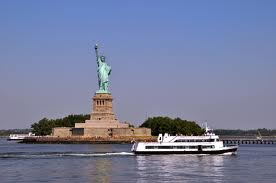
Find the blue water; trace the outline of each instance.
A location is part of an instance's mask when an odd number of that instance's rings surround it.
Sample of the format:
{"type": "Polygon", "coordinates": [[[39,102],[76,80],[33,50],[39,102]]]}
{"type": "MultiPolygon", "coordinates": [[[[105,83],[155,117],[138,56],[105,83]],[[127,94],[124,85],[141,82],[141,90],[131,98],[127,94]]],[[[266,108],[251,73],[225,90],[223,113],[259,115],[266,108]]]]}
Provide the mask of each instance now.
{"type": "Polygon", "coordinates": [[[130,152],[131,145],[126,145],[112,144],[114,145],[103,144],[19,144],[15,142],[10,142],[0,138],[0,183],[20,182],[24,183],[51,182],[65,183],[70,182],[77,182],[81,183],[90,182],[179,182],[242,182],[271,183],[276,182],[276,145],[241,145],[237,155],[153,155],[144,156],[140,155],[135,155],[130,152]]]}

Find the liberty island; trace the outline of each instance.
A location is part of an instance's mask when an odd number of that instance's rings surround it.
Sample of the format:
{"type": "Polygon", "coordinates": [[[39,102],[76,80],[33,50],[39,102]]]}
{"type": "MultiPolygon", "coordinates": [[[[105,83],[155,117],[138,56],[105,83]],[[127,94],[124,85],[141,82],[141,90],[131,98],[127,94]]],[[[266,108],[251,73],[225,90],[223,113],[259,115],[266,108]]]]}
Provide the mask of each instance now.
{"type": "Polygon", "coordinates": [[[111,93],[108,89],[109,85],[109,77],[111,73],[111,67],[106,62],[105,56],[99,54],[99,47],[96,43],[95,48],[97,68],[98,82],[98,89],[95,94],[92,98],[92,111],[90,115],[90,119],[86,120],[83,122],[75,123],[75,127],[72,128],[68,127],[57,127],[52,129],[52,133],[50,137],[43,137],[47,139],[51,137],[57,138],[58,141],[61,138],[69,138],[80,137],[84,137],[101,138],[108,142],[108,138],[116,141],[116,138],[123,139],[127,141],[137,140],[141,139],[146,140],[152,139],[151,132],[150,128],[136,128],[130,127],[128,123],[123,123],[119,121],[113,111],[113,98],[111,93]]]}

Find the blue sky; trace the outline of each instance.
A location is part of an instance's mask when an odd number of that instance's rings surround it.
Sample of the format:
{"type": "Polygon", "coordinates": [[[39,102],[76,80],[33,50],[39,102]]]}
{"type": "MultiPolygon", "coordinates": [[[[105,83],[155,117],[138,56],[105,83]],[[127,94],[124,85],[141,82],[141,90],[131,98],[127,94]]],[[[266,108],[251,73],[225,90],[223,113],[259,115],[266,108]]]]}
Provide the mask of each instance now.
{"type": "Polygon", "coordinates": [[[276,1],[245,1],[138,1],[53,1],[19,1],[0,0],[0,129],[11,128],[26,128],[43,117],[58,118],[70,114],[91,113],[91,99],[97,89],[97,78],[95,57],[93,46],[96,42],[100,44],[100,52],[105,55],[112,68],[110,89],[114,98],[114,109],[119,120],[139,125],[148,117],[160,115],[195,120],[200,124],[206,120],[213,128],[276,128],[276,1]]]}

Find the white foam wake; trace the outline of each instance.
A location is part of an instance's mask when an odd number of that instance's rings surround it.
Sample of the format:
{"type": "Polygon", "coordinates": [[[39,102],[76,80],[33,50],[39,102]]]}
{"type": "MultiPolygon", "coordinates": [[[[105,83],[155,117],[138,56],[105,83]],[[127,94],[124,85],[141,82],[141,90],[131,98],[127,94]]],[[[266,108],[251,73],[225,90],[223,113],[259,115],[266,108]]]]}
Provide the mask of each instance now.
{"type": "Polygon", "coordinates": [[[95,156],[129,156],[134,155],[134,153],[128,152],[113,152],[109,153],[75,153],[63,154],[60,155],[64,156],[80,156],[84,157],[95,156]]]}
{"type": "Polygon", "coordinates": [[[46,153],[12,153],[0,154],[0,158],[50,158],[69,157],[88,157],[107,156],[129,156],[134,155],[134,153],[128,152],[115,152],[97,153],[74,153],[70,152],[66,153],[50,153],[44,152],[46,153]]]}

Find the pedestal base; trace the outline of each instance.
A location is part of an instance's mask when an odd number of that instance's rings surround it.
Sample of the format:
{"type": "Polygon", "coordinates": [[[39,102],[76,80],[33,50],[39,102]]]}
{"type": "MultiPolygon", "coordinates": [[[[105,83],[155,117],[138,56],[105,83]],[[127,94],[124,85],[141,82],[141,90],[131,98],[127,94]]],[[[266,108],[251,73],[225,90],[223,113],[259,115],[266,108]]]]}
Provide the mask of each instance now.
{"type": "Polygon", "coordinates": [[[75,128],[129,128],[129,124],[121,123],[117,120],[86,120],[85,123],[75,123],[75,128]]]}

